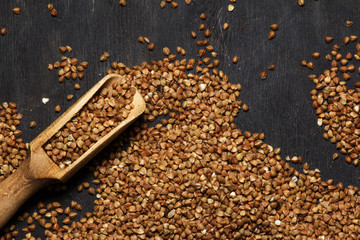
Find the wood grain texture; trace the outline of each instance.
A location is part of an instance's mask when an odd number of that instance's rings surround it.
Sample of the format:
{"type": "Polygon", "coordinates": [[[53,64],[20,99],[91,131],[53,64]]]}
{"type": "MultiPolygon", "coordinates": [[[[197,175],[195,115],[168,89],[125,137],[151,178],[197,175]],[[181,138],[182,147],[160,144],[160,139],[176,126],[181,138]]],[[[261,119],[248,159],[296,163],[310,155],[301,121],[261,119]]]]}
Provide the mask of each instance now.
{"type": "MultiPolygon", "coordinates": [[[[65,109],[72,104],[65,99],[67,94],[74,94],[77,99],[103,76],[112,61],[124,62],[128,67],[146,61],[162,59],[161,47],[168,46],[173,53],[177,45],[187,50],[186,58],[195,57],[198,51],[195,40],[190,37],[190,31],[197,31],[199,40],[203,39],[203,33],[197,30],[200,23],[204,23],[213,33],[210,40],[221,61],[220,69],[230,76],[231,83],[242,83],[243,89],[239,98],[250,106],[250,111],[246,113],[241,112],[236,120],[238,127],[243,130],[265,133],[267,143],[273,146],[282,148],[282,156],[292,155],[302,156],[305,161],[309,162],[311,168],[319,168],[324,179],[332,178],[337,182],[341,181],[345,184],[358,185],[359,168],[348,165],[343,161],[344,155],[335,161],[330,160],[336,149],[334,145],[322,139],[323,130],[316,123],[317,116],[311,106],[310,90],[314,87],[307,77],[310,73],[319,74],[329,66],[323,57],[331,49],[331,45],[325,44],[324,37],[328,35],[333,36],[336,43],[341,43],[344,35],[359,35],[360,14],[360,2],[356,0],[339,1],[335,0],[307,0],[304,7],[298,7],[297,0],[279,1],[243,0],[236,3],[234,12],[227,12],[228,0],[193,0],[190,6],[186,5],[183,0],[178,0],[179,5],[176,10],[167,5],[164,9],[160,9],[160,1],[136,0],[127,0],[127,7],[120,7],[117,0],[96,1],[92,0],[66,0],[53,2],[59,14],[54,19],[46,9],[46,3],[42,1],[25,1],[11,0],[0,2],[0,26],[8,27],[8,34],[0,38],[0,101],[13,101],[18,103],[19,110],[24,114],[22,125],[24,139],[29,142],[59,116],[53,110],[58,103],[65,109]],[[47,71],[47,64],[59,60],[61,56],[57,47],[70,44],[74,52],[65,55],[88,61],[89,66],[85,73],[85,78],[80,81],[81,91],[73,90],[74,81],[69,80],[62,84],[58,84],[56,71],[47,71]],[[320,60],[313,60],[316,68],[312,71],[299,66],[302,59],[310,60],[313,51],[319,51],[322,56],[320,60]],[[151,42],[155,42],[155,50],[150,53],[145,45],[138,43],[136,39],[140,35],[149,37],[151,42]],[[276,68],[264,81],[260,80],[259,73],[265,70],[269,64],[275,64],[276,68]],[[277,23],[279,27],[276,38],[270,41],[266,38],[272,23],[277,23]],[[108,62],[103,63],[99,62],[99,57],[105,50],[111,54],[108,62]],[[12,8],[17,6],[21,8],[20,16],[13,16],[12,8]],[[30,120],[35,120],[38,124],[36,129],[28,129],[30,120]],[[50,97],[50,102],[45,105],[41,103],[41,97],[50,97]],[[238,64],[234,65],[231,60],[234,55],[240,56],[238,64]],[[227,31],[222,31],[222,26],[225,21],[231,25],[227,31]],[[204,22],[198,16],[204,11],[208,17],[204,22]],[[355,24],[351,27],[345,26],[345,20],[352,20],[355,24]]],[[[84,180],[91,181],[91,173],[85,171],[71,179],[67,191],[60,194],[44,192],[36,199],[30,201],[24,209],[31,210],[38,199],[45,201],[56,200],[69,203],[70,198],[80,202],[91,212],[93,197],[75,192],[76,185],[84,180]]],[[[345,51],[353,51],[354,43],[345,47],[345,51]]],[[[351,81],[359,78],[355,73],[351,81]]]]}
{"type": "Polygon", "coordinates": [[[55,182],[49,179],[39,179],[35,176],[29,170],[29,165],[30,161],[26,161],[12,174],[3,181],[1,182],[0,187],[0,228],[4,227],[5,225],[22,205],[33,195],[42,188],[55,182]]]}

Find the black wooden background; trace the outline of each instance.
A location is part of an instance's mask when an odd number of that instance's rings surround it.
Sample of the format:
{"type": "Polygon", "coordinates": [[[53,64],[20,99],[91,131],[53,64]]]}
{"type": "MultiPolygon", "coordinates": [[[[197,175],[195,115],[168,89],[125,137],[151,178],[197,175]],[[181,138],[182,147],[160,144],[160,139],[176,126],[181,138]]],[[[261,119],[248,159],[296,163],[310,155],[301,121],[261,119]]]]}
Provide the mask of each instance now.
{"type": "MultiPolygon", "coordinates": [[[[241,112],[236,121],[239,129],[266,133],[266,142],[275,147],[281,147],[283,157],[297,155],[309,163],[311,168],[319,168],[324,179],[332,178],[337,182],[341,181],[345,184],[358,185],[359,169],[343,162],[344,156],[332,162],[332,154],[337,151],[334,145],[322,139],[323,129],[316,124],[317,118],[311,106],[310,91],[314,86],[307,76],[312,73],[319,74],[330,65],[323,57],[331,49],[331,45],[325,44],[324,37],[328,35],[335,37],[334,43],[342,43],[345,35],[360,34],[360,2],[356,0],[307,0],[304,7],[299,7],[296,0],[271,1],[255,0],[242,0],[234,3],[235,9],[232,13],[227,11],[228,0],[193,0],[191,5],[186,5],[184,0],[178,0],[178,6],[175,10],[168,4],[164,9],[160,9],[160,0],[127,0],[127,7],[120,7],[117,0],[53,0],[54,7],[58,10],[58,17],[51,17],[46,8],[47,1],[30,1],[9,0],[0,2],[0,27],[7,27],[8,33],[4,36],[0,36],[0,101],[14,101],[24,116],[20,128],[23,132],[23,137],[28,143],[60,115],[54,112],[55,105],[60,104],[64,110],[73,103],[66,100],[66,94],[74,94],[76,100],[95,83],[104,76],[112,61],[122,62],[129,66],[137,65],[144,61],[163,59],[162,47],[168,46],[173,53],[177,45],[187,49],[186,58],[196,57],[198,50],[195,40],[190,37],[190,31],[198,31],[199,24],[204,23],[213,33],[210,40],[221,61],[220,69],[229,75],[232,83],[241,83],[243,87],[240,98],[251,107],[248,113],[241,112]],[[62,84],[58,83],[56,71],[48,71],[47,65],[60,59],[61,55],[57,47],[70,44],[74,52],[65,55],[90,63],[81,82],[81,91],[73,90],[74,80],[69,80],[62,84]],[[321,60],[313,60],[315,68],[312,72],[299,64],[302,59],[310,60],[313,51],[319,51],[322,55],[321,60]],[[155,43],[155,50],[150,53],[145,45],[138,43],[136,38],[141,35],[149,37],[150,41],[155,43]],[[276,22],[279,26],[276,38],[270,41],[267,38],[269,26],[276,22]],[[275,72],[270,72],[266,80],[261,80],[258,74],[271,64],[275,64],[276,68],[275,72]],[[99,56],[106,50],[112,55],[106,63],[99,62],[99,56]],[[11,10],[15,7],[21,7],[21,15],[14,15],[11,10]],[[235,65],[230,61],[234,55],[239,56],[239,63],[235,65]],[[34,130],[28,127],[31,120],[37,121],[37,126],[34,130]],[[231,25],[227,31],[222,31],[222,26],[226,21],[231,25]],[[199,16],[203,11],[209,17],[204,21],[200,20],[199,16]],[[355,24],[351,27],[346,27],[345,20],[352,20],[355,24]],[[47,97],[51,100],[45,106],[41,101],[42,97],[47,97]]],[[[36,201],[41,199],[45,202],[56,200],[68,205],[72,199],[81,203],[84,208],[82,214],[92,209],[94,197],[90,196],[87,192],[77,193],[76,187],[80,182],[92,180],[91,173],[84,170],[69,181],[66,191],[56,193],[44,190],[28,202],[21,211],[34,209],[36,201]]],[[[345,49],[353,52],[356,45],[351,42],[345,49]]],[[[353,73],[351,82],[359,78],[357,74],[353,73]]],[[[17,228],[21,229],[24,225],[17,222],[17,228]]],[[[39,232],[34,236],[42,236],[39,232]]]]}

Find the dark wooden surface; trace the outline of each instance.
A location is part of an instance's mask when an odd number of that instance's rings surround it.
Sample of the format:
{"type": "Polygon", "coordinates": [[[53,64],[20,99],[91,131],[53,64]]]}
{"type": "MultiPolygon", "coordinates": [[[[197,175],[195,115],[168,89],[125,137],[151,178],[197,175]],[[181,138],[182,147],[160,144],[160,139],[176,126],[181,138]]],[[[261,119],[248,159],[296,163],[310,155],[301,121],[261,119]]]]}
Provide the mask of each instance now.
{"type": "MultiPolygon", "coordinates": [[[[343,161],[344,155],[332,162],[332,155],[336,150],[334,145],[322,139],[323,129],[316,124],[317,118],[311,106],[310,91],[314,86],[307,76],[312,73],[318,74],[330,66],[323,57],[332,47],[324,43],[324,36],[329,35],[335,37],[334,43],[342,43],[344,35],[359,34],[360,18],[360,2],[356,0],[339,1],[333,0],[306,0],[305,7],[298,7],[297,0],[277,1],[247,0],[238,1],[233,12],[227,12],[228,0],[193,0],[192,5],[186,5],[183,0],[178,0],[179,5],[176,10],[167,5],[164,10],[160,8],[160,0],[128,0],[127,7],[120,7],[117,0],[70,0],[54,1],[54,6],[58,11],[58,17],[51,17],[46,8],[47,1],[30,1],[10,0],[0,2],[0,27],[4,26],[9,30],[6,36],[0,36],[0,101],[15,101],[20,111],[24,115],[21,126],[24,139],[29,142],[59,116],[54,111],[54,107],[59,103],[64,111],[71,103],[66,100],[66,94],[74,94],[76,100],[97,81],[102,78],[112,61],[122,62],[129,66],[140,64],[144,61],[157,60],[163,58],[161,47],[168,46],[174,53],[176,46],[181,46],[187,50],[186,58],[196,57],[198,50],[196,43],[190,36],[190,31],[197,31],[199,24],[203,22],[199,17],[200,13],[205,12],[209,18],[204,22],[213,33],[210,40],[221,61],[220,69],[229,75],[232,83],[241,83],[243,87],[240,98],[251,107],[248,113],[241,112],[236,121],[239,129],[266,133],[266,142],[273,146],[282,148],[282,156],[293,155],[301,156],[309,163],[311,168],[319,168],[324,179],[332,178],[337,182],[341,181],[345,184],[359,185],[357,179],[360,174],[359,168],[348,165],[343,161]],[[69,80],[62,84],[58,84],[56,71],[47,71],[47,65],[61,59],[58,46],[69,45],[74,49],[72,53],[65,55],[89,62],[83,81],[76,80],[81,84],[81,91],[74,91],[73,86],[75,81],[69,80]],[[312,51],[319,51],[322,55],[321,60],[313,60],[315,67],[313,72],[299,65],[301,59],[310,60],[312,51]],[[141,35],[146,36],[156,45],[153,52],[148,51],[146,45],[138,44],[137,37],[141,35]],[[261,81],[258,74],[271,64],[275,64],[277,70],[269,73],[267,80],[261,81]],[[267,37],[271,23],[277,23],[279,27],[276,38],[269,42],[267,37]],[[106,50],[112,55],[106,63],[99,62],[99,56],[106,50]],[[13,7],[21,7],[21,12],[19,16],[12,13],[13,7]],[[28,126],[31,120],[37,121],[37,127],[31,130],[28,126]],[[239,56],[239,63],[235,65],[230,61],[234,55],[239,56]],[[222,26],[225,21],[231,25],[227,31],[222,31],[222,26]],[[41,101],[41,97],[49,97],[50,101],[45,106],[41,101]],[[345,26],[345,20],[355,21],[351,28],[345,26]]],[[[78,194],[75,186],[84,181],[92,181],[91,172],[84,170],[67,183],[67,190],[57,193],[44,190],[28,202],[22,210],[31,210],[40,198],[45,202],[56,200],[68,205],[72,199],[81,202],[84,208],[82,212],[91,211],[94,198],[85,192],[78,194]]],[[[354,51],[355,44],[351,43],[346,47],[346,51],[354,51]]],[[[358,79],[358,75],[354,73],[351,79],[358,79]]],[[[19,230],[24,224],[16,224],[19,230]]],[[[35,236],[43,236],[37,232],[35,236]]]]}

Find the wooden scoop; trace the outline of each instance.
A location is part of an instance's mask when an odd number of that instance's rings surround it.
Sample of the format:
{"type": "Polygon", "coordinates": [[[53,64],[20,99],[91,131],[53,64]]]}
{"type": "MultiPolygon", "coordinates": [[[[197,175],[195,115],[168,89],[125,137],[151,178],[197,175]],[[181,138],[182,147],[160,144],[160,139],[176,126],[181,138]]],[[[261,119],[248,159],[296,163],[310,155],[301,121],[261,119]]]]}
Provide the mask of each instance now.
{"type": "Polygon", "coordinates": [[[111,74],[102,79],[86,93],[73,105],[30,143],[30,151],[28,156],[17,170],[0,183],[0,230],[16,212],[24,202],[36,192],[45,186],[58,181],[65,182],[100,151],[114,139],[137,118],[145,111],[145,103],[140,93],[136,92],[133,101],[134,107],[127,118],[116,127],[104,136],[98,141],[75,161],[68,166],[62,169],[54,162],[48,156],[43,148],[44,144],[78,113],[87,102],[101,89],[124,77],[116,74],[111,74]]]}

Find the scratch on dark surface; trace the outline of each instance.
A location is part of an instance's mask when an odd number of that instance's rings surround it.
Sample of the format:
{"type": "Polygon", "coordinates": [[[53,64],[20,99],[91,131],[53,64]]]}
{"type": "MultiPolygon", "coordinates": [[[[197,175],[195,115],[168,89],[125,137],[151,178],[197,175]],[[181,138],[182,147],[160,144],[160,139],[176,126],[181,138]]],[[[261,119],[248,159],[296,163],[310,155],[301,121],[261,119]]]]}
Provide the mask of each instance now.
{"type": "Polygon", "coordinates": [[[219,10],[217,15],[216,18],[219,25],[220,31],[220,35],[219,39],[222,45],[224,53],[224,55],[227,55],[227,49],[224,38],[224,31],[222,27],[222,22],[221,24],[222,17],[221,19],[222,14],[221,14],[224,8],[222,6],[219,10]]]}
{"type": "Polygon", "coordinates": [[[92,6],[91,11],[94,12],[95,6],[95,0],[92,0],[92,6]]]}

